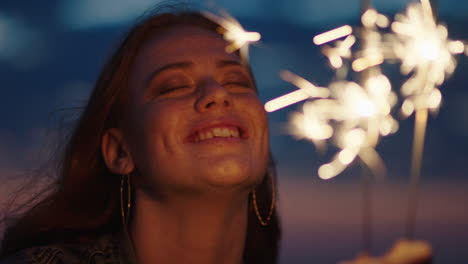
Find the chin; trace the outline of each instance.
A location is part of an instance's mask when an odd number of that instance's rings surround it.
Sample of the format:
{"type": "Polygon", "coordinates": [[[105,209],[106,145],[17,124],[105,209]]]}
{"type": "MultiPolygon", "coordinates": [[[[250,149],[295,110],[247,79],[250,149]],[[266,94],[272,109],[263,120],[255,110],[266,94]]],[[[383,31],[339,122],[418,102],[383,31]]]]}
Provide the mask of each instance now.
{"type": "Polygon", "coordinates": [[[244,164],[243,162],[239,162],[235,160],[231,160],[227,159],[229,160],[217,161],[215,166],[211,165],[210,171],[209,171],[207,179],[210,185],[222,187],[237,187],[241,186],[247,190],[253,189],[262,179],[264,173],[257,173],[250,168],[250,164],[244,164]]]}

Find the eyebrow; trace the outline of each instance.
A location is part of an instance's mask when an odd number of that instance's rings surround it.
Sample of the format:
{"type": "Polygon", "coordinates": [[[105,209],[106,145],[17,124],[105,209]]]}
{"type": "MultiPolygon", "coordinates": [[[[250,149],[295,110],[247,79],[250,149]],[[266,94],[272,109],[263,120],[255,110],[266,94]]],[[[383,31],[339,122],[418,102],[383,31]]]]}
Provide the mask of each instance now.
{"type": "Polygon", "coordinates": [[[169,70],[176,69],[181,69],[190,68],[193,64],[192,62],[188,62],[184,61],[185,62],[178,62],[166,65],[156,70],[149,75],[145,82],[145,87],[147,87],[154,78],[156,76],[162,72],[169,70]]]}
{"type": "Polygon", "coordinates": [[[239,66],[244,67],[243,64],[238,61],[234,60],[220,60],[219,62],[218,60],[217,67],[220,68],[230,66],[239,66]]]}

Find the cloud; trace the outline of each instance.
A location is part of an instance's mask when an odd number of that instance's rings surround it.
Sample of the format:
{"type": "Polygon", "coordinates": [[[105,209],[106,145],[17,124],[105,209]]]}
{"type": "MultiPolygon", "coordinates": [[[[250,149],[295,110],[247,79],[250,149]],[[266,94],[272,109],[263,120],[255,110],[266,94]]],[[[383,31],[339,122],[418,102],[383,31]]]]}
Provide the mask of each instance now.
{"type": "Polygon", "coordinates": [[[26,20],[16,16],[0,13],[0,62],[6,63],[10,66],[16,69],[27,70],[39,66],[47,57],[47,41],[43,31],[27,22],[26,20]]]}
{"type": "Polygon", "coordinates": [[[62,85],[58,92],[56,96],[57,105],[59,109],[67,108],[80,107],[84,107],[86,104],[93,87],[93,84],[86,81],[77,80],[73,81],[68,81],[62,85]]]}
{"type": "Polygon", "coordinates": [[[297,0],[295,1],[282,1],[279,3],[280,9],[284,18],[294,24],[307,25],[329,25],[335,23],[344,23],[350,19],[359,18],[360,8],[358,3],[354,1],[333,0],[321,1],[297,0]]]}
{"type": "Polygon", "coordinates": [[[125,0],[67,0],[62,2],[62,4],[58,6],[58,14],[60,22],[68,28],[79,30],[113,26],[128,23],[144,13],[149,8],[162,1],[159,0],[135,0],[131,1],[125,0]]]}
{"type": "Polygon", "coordinates": [[[239,0],[235,1],[229,0],[205,1],[200,0],[196,1],[197,2],[215,10],[221,9],[225,9],[231,14],[237,17],[248,18],[257,18],[260,16],[266,18],[269,16],[271,17],[273,9],[274,2],[270,0],[254,0],[256,1],[248,0],[239,0]]]}

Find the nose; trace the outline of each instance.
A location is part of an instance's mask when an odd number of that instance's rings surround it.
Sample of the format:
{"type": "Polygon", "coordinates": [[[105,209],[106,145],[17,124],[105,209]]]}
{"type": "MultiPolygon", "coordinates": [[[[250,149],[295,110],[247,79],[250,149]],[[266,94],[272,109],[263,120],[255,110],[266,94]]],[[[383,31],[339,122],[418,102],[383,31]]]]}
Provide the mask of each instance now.
{"type": "Polygon", "coordinates": [[[232,107],[232,98],[228,91],[224,87],[214,80],[210,79],[202,82],[198,88],[200,92],[195,105],[197,111],[202,112],[208,111],[216,109],[228,108],[232,107]]]}

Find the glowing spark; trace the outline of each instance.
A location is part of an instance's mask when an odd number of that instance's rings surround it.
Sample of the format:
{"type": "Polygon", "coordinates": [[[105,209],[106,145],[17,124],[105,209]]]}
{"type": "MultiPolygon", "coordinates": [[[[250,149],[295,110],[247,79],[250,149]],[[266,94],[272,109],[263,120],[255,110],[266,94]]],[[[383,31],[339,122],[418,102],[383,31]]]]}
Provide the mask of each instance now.
{"type": "Polygon", "coordinates": [[[349,149],[345,149],[338,153],[338,158],[342,164],[348,165],[349,164],[355,159],[356,155],[357,154],[349,149]]]}
{"type": "Polygon", "coordinates": [[[325,98],[329,96],[329,90],[326,88],[316,86],[305,79],[291,72],[287,71],[282,71],[280,74],[281,78],[286,81],[300,88],[305,92],[311,97],[316,97],[325,98]]]}
{"type": "Polygon", "coordinates": [[[385,16],[380,14],[378,14],[376,22],[376,25],[382,28],[384,28],[388,27],[390,23],[389,19],[385,16]]]}
{"type": "Polygon", "coordinates": [[[453,54],[460,54],[464,52],[465,48],[465,47],[462,41],[452,41],[448,43],[448,47],[449,51],[453,54]]]}
{"type": "Polygon", "coordinates": [[[248,59],[248,45],[261,39],[261,35],[257,32],[247,32],[242,26],[236,19],[225,12],[221,12],[222,16],[218,16],[213,14],[209,12],[202,12],[203,15],[209,19],[210,19],[222,27],[221,33],[223,33],[224,37],[231,44],[226,47],[226,52],[231,53],[240,50],[242,57],[248,59]]]}
{"type": "Polygon", "coordinates": [[[361,21],[364,26],[369,28],[374,26],[375,25],[376,25],[382,28],[385,28],[389,26],[389,19],[385,16],[381,14],[380,14],[374,9],[369,9],[361,16],[361,21]]]}
{"type": "Polygon", "coordinates": [[[372,9],[369,9],[365,11],[361,18],[361,20],[362,24],[366,27],[370,27],[376,24],[378,18],[378,14],[376,10],[372,9]]]}
{"type": "Polygon", "coordinates": [[[317,45],[321,45],[335,40],[349,35],[352,33],[352,27],[348,25],[346,25],[329,31],[318,35],[313,38],[313,42],[317,45]]]}
{"type": "Polygon", "coordinates": [[[356,60],[352,63],[352,67],[354,71],[359,72],[360,72],[371,67],[373,67],[381,64],[384,62],[384,58],[381,56],[376,56],[376,57],[371,59],[365,58],[360,58],[356,60]]]}
{"type": "Polygon", "coordinates": [[[349,35],[345,40],[336,42],[336,46],[334,47],[325,46],[322,50],[323,54],[328,58],[330,63],[333,68],[337,69],[342,67],[343,65],[343,58],[350,59],[352,54],[351,52],[351,48],[354,44],[356,40],[356,39],[353,35],[349,35]]]}
{"type": "Polygon", "coordinates": [[[358,52],[358,58],[352,62],[352,69],[357,72],[360,72],[365,70],[379,65],[383,63],[385,59],[384,51],[383,47],[382,34],[377,31],[377,27],[387,27],[389,23],[388,19],[383,15],[379,14],[375,9],[369,9],[362,15],[361,20],[364,27],[362,31],[362,50],[358,52]]]}
{"type": "Polygon", "coordinates": [[[318,87],[303,78],[288,71],[282,71],[280,75],[281,75],[282,79],[296,86],[300,89],[277,98],[270,101],[265,104],[265,110],[268,112],[272,112],[301,101],[311,98],[325,98],[329,96],[329,92],[327,88],[318,87]]]}
{"type": "Polygon", "coordinates": [[[305,100],[309,98],[309,96],[304,90],[300,89],[282,96],[277,98],[270,101],[265,104],[265,110],[268,112],[273,112],[280,109],[296,103],[305,100]]]}
{"type": "MultiPolygon", "coordinates": [[[[368,164],[369,168],[381,168],[379,155],[373,150],[378,138],[396,132],[398,124],[391,116],[390,110],[396,104],[396,96],[392,91],[388,80],[383,74],[370,77],[363,87],[353,82],[341,81],[330,84],[330,98],[324,99],[317,99],[305,103],[302,112],[296,112],[292,114],[290,132],[298,138],[309,139],[315,144],[333,137],[333,141],[340,150],[329,163],[322,165],[318,172],[321,179],[330,179],[341,173],[358,156],[365,162],[380,163],[378,164],[368,164]],[[375,154],[378,157],[370,157],[375,154]]],[[[382,171],[376,171],[377,175],[382,171]]]]}
{"type": "Polygon", "coordinates": [[[402,106],[402,113],[407,116],[420,109],[430,109],[434,110],[439,107],[441,100],[434,92],[440,93],[436,87],[442,84],[447,76],[453,73],[456,67],[456,63],[454,55],[463,53],[465,49],[464,44],[460,41],[453,41],[448,39],[448,32],[445,26],[437,24],[433,16],[432,9],[428,0],[421,0],[421,3],[412,4],[408,8],[405,15],[401,14],[396,16],[396,21],[391,25],[396,37],[394,44],[396,57],[402,61],[401,72],[406,75],[412,73],[412,75],[403,85],[401,91],[405,99],[402,106]]]}
{"type": "Polygon", "coordinates": [[[432,7],[430,3],[430,0],[421,0],[421,5],[423,10],[427,17],[432,17],[433,19],[432,7]]]}

